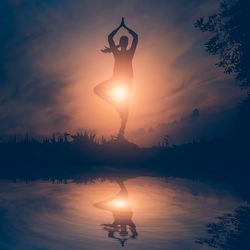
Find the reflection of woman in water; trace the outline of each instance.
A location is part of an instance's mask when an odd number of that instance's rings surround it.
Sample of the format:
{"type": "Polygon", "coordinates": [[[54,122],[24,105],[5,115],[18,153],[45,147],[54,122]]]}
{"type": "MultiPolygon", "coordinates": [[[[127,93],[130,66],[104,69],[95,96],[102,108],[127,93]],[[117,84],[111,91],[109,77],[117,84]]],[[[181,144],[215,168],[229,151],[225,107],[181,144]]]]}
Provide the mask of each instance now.
{"type": "Polygon", "coordinates": [[[112,224],[103,224],[104,228],[104,230],[108,231],[108,237],[116,239],[120,242],[123,247],[126,241],[130,238],[134,238],[138,235],[136,231],[136,227],[132,219],[133,212],[128,200],[128,193],[124,184],[121,180],[118,183],[121,189],[119,193],[114,197],[105,200],[94,204],[95,207],[109,211],[113,213],[114,221],[112,224]],[[128,237],[129,233],[128,230],[130,230],[131,234],[132,235],[128,237]],[[117,237],[116,234],[120,234],[117,237]]]}
{"type": "Polygon", "coordinates": [[[119,133],[118,138],[124,138],[124,132],[126,125],[128,117],[129,96],[131,89],[133,74],[132,61],[136,48],[138,41],[138,35],[132,30],[127,27],[124,22],[124,18],[123,17],[120,26],[111,32],[108,37],[108,41],[111,48],[106,48],[101,51],[107,53],[113,53],[115,61],[113,73],[113,77],[97,85],[94,89],[95,94],[96,94],[103,99],[117,110],[120,116],[121,120],[121,125],[119,133]],[[111,90],[112,88],[117,87],[117,84],[121,85],[127,92],[127,98],[121,103],[117,103],[108,95],[107,91],[111,90]],[[133,37],[131,48],[127,50],[128,42],[128,36],[121,36],[120,38],[119,45],[115,45],[113,38],[114,36],[121,27],[124,27],[133,37]]]}

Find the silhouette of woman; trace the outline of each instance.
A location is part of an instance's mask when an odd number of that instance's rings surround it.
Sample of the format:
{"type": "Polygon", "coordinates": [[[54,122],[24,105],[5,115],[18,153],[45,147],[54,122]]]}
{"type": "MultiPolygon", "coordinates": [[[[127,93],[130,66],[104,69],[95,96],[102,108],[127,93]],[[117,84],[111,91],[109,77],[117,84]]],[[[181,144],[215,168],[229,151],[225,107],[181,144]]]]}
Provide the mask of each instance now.
{"type": "Polygon", "coordinates": [[[108,231],[108,237],[113,238],[118,240],[123,247],[125,243],[129,238],[135,239],[138,234],[136,230],[136,226],[132,220],[133,212],[128,200],[128,193],[123,181],[117,181],[121,189],[119,193],[114,197],[105,200],[94,204],[95,207],[112,212],[114,218],[114,222],[111,224],[101,224],[104,226],[104,230],[108,231]],[[128,238],[127,236],[129,235],[128,229],[130,230],[131,234],[128,238]],[[119,233],[119,236],[116,236],[115,233],[119,233]]]}
{"type": "Polygon", "coordinates": [[[129,97],[131,90],[132,81],[133,75],[132,60],[137,46],[138,40],[138,35],[132,30],[127,27],[124,22],[124,18],[123,17],[120,26],[111,32],[108,37],[108,41],[111,48],[105,47],[105,49],[101,50],[104,53],[113,53],[115,61],[114,65],[113,76],[109,79],[97,85],[94,89],[94,93],[100,97],[115,108],[118,112],[120,116],[121,120],[121,125],[119,133],[117,138],[124,138],[124,132],[126,125],[128,117],[129,97]],[[123,86],[128,92],[126,100],[120,103],[115,102],[110,96],[107,92],[108,91],[117,86],[117,84],[122,84],[123,86]],[[120,38],[119,45],[115,45],[113,38],[118,31],[123,26],[133,37],[131,48],[127,50],[128,42],[128,36],[121,36],[120,38]]]}

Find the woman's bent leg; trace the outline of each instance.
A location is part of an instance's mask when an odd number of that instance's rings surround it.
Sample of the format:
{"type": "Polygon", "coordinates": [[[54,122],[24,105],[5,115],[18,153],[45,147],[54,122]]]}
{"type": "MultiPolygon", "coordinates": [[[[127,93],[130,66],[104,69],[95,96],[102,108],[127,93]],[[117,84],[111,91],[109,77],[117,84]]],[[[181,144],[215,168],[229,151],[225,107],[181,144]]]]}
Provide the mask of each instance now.
{"type": "Polygon", "coordinates": [[[94,93],[104,100],[109,104],[115,108],[116,108],[116,104],[111,98],[108,94],[107,92],[113,85],[113,78],[111,78],[97,85],[94,89],[94,93]]]}

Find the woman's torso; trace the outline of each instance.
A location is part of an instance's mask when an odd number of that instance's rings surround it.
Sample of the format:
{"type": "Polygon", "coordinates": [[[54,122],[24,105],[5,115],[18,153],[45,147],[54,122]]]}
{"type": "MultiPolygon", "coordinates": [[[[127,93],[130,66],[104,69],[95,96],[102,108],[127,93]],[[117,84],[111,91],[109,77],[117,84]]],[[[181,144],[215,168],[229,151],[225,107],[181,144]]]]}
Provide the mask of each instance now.
{"type": "Polygon", "coordinates": [[[133,70],[132,63],[133,55],[129,50],[127,51],[119,51],[117,50],[114,54],[115,61],[114,65],[113,76],[116,77],[124,78],[129,79],[133,78],[133,70]]]}
{"type": "Polygon", "coordinates": [[[113,212],[113,215],[115,223],[122,224],[129,224],[131,221],[133,214],[134,213],[130,210],[131,211],[117,211],[113,212]]]}

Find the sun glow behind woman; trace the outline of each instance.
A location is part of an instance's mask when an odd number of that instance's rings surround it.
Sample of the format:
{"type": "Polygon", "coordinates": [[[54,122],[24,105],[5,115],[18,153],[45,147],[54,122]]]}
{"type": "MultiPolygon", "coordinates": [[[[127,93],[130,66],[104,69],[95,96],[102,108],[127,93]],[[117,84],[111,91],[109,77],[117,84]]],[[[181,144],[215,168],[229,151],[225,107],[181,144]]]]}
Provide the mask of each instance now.
{"type": "Polygon", "coordinates": [[[114,200],[112,204],[114,206],[118,208],[124,208],[129,206],[129,205],[128,201],[120,199],[118,200],[114,200]]]}
{"type": "Polygon", "coordinates": [[[126,101],[127,101],[129,94],[129,92],[127,88],[121,85],[118,85],[118,86],[111,90],[111,98],[115,101],[119,103],[126,101]]]}

